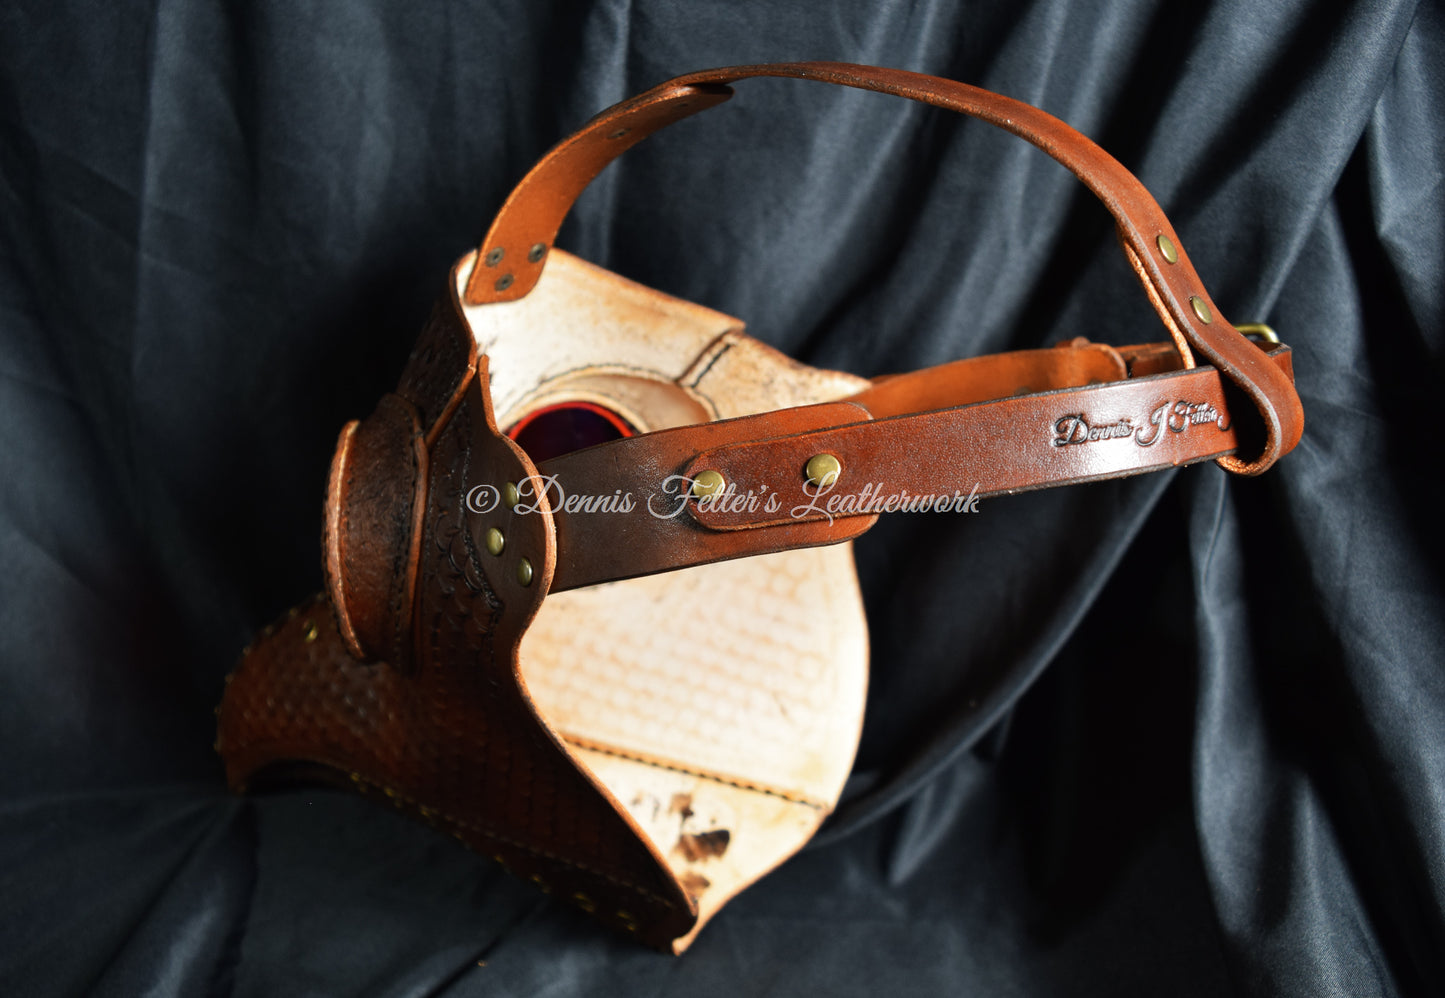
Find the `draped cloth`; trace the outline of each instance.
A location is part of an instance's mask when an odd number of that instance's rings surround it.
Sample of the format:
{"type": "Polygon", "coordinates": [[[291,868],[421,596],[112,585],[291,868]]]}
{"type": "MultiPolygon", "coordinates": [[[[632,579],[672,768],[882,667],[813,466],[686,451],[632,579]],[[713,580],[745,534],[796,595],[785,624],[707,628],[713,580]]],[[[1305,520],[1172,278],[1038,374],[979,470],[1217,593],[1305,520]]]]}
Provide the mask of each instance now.
{"type": "MultiPolygon", "coordinates": [[[[25,0],[0,10],[0,994],[95,995],[1436,995],[1445,993],[1445,620],[1438,482],[1445,331],[1445,14],[1432,3],[957,3],[608,0],[439,4],[25,0]],[[320,586],[320,503],[335,433],[391,387],[453,260],[476,243],[510,187],[549,146],[608,104],[681,73],[717,65],[826,58],[916,70],[976,84],[1040,106],[1096,140],[1139,176],[1168,213],[1214,299],[1232,322],[1268,321],[1291,346],[1307,423],[1302,444],[1260,479],[1235,479],[1213,466],[980,502],[977,516],[888,516],[856,546],[872,635],[872,677],[861,749],[839,809],[811,846],[728,906],[681,959],[642,950],[426,827],[344,792],[304,787],[238,799],[227,792],[211,743],[223,679],[254,630],[320,586]]],[[[725,106],[676,125],[630,152],[584,194],[558,245],[630,278],[745,319],[753,335],[808,363],[869,376],[1079,336],[1119,344],[1165,339],[1115,243],[1107,215],[1070,175],[1036,150],[986,125],[882,96],[790,80],[749,80],[725,106]]]]}

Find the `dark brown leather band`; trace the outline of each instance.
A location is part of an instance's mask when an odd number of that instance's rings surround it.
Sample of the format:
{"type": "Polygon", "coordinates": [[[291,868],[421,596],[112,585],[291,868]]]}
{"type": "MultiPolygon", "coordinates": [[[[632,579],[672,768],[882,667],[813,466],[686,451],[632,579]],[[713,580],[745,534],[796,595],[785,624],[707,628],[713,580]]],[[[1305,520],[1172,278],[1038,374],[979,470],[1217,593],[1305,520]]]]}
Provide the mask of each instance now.
{"type": "Polygon", "coordinates": [[[1052,116],[1032,106],[964,84],[900,70],[821,62],[732,67],[681,76],[605,111],[548,153],[525,177],[504,204],[482,244],[464,295],[469,304],[516,300],[533,288],[563,219],[582,190],[616,156],[661,127],[728,99],[726,84],[753,77],[795,77],[892,94],[976,117],[1028,140],[1076,174],[1113,215],[1125,253],[1188,367],[1193,367],[1195,350],[1248,396],[1263,421],[1262,447],[1257,455],[1219,459],[1227,471],[1257,475],[1296,445],[1303,430],[1303,413],[1290,381],[1223,318],[1196,274],[1180,239],[1153,198],[1130,172],[1090,140],[1052,116]]]}

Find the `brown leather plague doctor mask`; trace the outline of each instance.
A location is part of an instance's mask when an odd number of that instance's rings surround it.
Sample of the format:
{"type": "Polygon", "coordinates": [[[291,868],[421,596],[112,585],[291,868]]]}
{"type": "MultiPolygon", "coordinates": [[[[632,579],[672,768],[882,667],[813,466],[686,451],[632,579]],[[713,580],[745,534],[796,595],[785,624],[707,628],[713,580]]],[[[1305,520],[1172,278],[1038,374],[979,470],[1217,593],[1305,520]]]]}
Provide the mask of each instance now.
{"type": "Polygon", "coordinates": [[[394,392],[342,431],[330,474],[324,528],[325,591],[258,636],[229,681],[220,712],[218,748],[236,790],[278,774],[325,777],[387,799],[549,891],[653,946],[680,952],[727,900],[801,848],[836,804],[858,743],[865,699],[868,637],[849,542],[892,509],[951,508],[1003,493],[1124,476],[1211,459],[1237,474],[1259,474],[1298,443],[1303,422],[1286,346],[1253,341],[1225,320],[1194,273],[1181,241],[1142,184],[1095,144],[1039,109],[970,86],[912,73],[841,64],[746,66],[682,76],[604,111],[550,151],[511,193],[478,251],[461,259],[394,392]],[[577,195],[609,161],[656,129],[728,99],[730,82],[757,76],[797,77],[895,94],[980,118],[1030,141],[1074,172],[1114,215],[1123,249],[1171,340],[1117,348],[1084,341],[966,360],[873,381],[803,366],[744,334],[739,320],[640,286],[553,248],[554,236],[577,195]]]}

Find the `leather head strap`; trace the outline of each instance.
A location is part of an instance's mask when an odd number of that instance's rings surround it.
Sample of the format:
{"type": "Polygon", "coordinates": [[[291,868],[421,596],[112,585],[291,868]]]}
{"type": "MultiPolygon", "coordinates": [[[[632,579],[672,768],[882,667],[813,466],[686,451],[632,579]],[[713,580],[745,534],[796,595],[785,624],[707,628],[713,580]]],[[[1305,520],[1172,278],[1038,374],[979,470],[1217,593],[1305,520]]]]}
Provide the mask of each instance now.
{"type": "Polygon", "coordinates": [[[1250,476],[1264,471],[1300,440],[1304,417],[1291,381],[1220,314],[1192,267],[1183,245],[1160,208],[1138,179],[1092,141],[1049,114],[1024,103],[968,85],[910,72],[838,63],[815,62],[730,67],[681,76],[603,112],[550,151],[516,187],[486,235],[465,288],[464,300],[471,305],[520,299],[531,291],[542,271],[560,225],[583,189],[614,158],[659,128],[726,100],[732,94],[725,84],[756,77],[794,77],[892,94],[982,119],[1033,143],[1078,176],[1112,214],[1127,257],[1188,368],[1195,366],[1195,350],[1247,396],[1262,417],[1261,452],[1247,459],[1232,455],[1217,459],[1226,470],[1250,476]]]}

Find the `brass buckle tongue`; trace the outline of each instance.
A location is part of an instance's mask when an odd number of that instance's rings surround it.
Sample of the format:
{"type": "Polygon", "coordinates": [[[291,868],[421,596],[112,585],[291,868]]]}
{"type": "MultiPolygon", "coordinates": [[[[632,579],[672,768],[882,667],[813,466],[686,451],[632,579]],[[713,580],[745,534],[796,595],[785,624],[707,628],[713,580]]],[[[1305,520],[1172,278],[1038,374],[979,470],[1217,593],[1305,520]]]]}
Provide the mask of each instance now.
{"type": "Polygon", "coordinates": [[[1272,345],[1279,345],[1281,341],[1274,329],[1269,325],[1261,323],[1236,325],[1236,329],[1244,336],[1256,342],[1261,342],[1272,345]]]}

